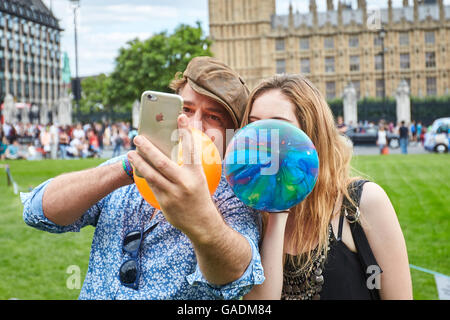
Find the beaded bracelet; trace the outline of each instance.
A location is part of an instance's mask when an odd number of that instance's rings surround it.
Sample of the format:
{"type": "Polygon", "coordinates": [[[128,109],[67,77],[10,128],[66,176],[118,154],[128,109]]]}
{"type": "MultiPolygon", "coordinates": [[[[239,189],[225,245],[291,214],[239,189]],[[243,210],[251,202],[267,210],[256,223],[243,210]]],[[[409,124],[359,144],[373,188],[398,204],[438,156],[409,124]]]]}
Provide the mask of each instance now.
{"type": "Polygon", "coordinates": [[[127,175],[134,181],[133,173],[133,169],[127,157],[125,157],[122,161],[123,168],[127,175]]]}

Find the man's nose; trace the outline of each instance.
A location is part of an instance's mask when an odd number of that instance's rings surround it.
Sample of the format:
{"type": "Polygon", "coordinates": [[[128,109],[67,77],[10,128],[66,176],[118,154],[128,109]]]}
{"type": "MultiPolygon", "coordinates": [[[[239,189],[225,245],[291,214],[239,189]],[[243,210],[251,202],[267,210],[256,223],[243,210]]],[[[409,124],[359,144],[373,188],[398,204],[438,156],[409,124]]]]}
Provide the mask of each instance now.
{"type": "Polygon", "coordinates": [[[202,130],[203,132],[202,118],[202,114],[201,110],[196,110],[193,116],[191,117],[189,117],[189,126],[199,130],[202,130]]]}

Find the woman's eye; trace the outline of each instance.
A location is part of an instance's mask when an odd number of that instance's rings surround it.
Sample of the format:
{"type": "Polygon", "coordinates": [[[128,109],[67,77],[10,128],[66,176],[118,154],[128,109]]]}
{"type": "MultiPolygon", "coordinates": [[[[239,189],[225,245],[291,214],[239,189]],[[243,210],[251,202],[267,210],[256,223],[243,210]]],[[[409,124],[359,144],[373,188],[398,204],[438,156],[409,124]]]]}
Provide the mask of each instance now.
{"type": "Polygon", "coordinates": [[[183,112],[186,113],[190,113],[193,111],[189,108],[185,107],[183,107],[183,112]]]}

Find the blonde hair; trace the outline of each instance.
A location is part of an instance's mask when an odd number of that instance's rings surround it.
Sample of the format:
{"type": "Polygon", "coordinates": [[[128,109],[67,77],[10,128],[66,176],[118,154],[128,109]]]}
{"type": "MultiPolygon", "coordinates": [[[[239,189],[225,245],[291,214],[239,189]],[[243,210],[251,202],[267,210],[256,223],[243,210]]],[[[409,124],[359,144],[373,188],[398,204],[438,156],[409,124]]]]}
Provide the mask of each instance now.
{"type": "MultiPolygon", "coordinates": [[[[287,237],[297,252],[303,253],[292,261],[300,268],[306,270],[312,268],[312,263],[321,255],[322,249],[326,254],[328,243],[328,231],[337,199],[341,196],[348,198],[350,203],[354,204],[350,198],[347,189],[350,182],[358,178],[350,178],[350,163],[352,155],[352,147],[350,142],[338,132],[331,110],[320,91],[307,79],[300,75],[276,75],[268,79],[264,80],[252,91],[244,114],[242,126],[247,125],[254,101],[263,94],[272,90],[279,90],[295,105],[295,114],[301,129],[310,137],[316,148],[320,164],[317,182],[313,190],[304,201],[292,208],[290,213],[293,217],[293,230],[287,237]]],[[[267,213],[262,220],[267,221],[267,213]]]]}

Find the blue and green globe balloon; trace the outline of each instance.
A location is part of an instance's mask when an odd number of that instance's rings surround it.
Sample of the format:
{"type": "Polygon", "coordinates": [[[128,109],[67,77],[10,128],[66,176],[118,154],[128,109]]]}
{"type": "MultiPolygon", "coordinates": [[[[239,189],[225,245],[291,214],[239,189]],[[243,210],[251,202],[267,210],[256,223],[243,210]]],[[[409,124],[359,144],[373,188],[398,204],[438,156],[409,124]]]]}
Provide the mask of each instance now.
{"type": "Polygon", "coordinates": [[[287,210],[305,199],[313,189],[317,180],[319,169],[319,161],[316,149],[309,137],[301,130],[295,126],[285,121],[271,119],[256,121],[239,130],[230,142],[227,149],[224,161],[224,169],[227,181],[238,198],[250,207],[263,211],[272,212],[287,210]]]}

